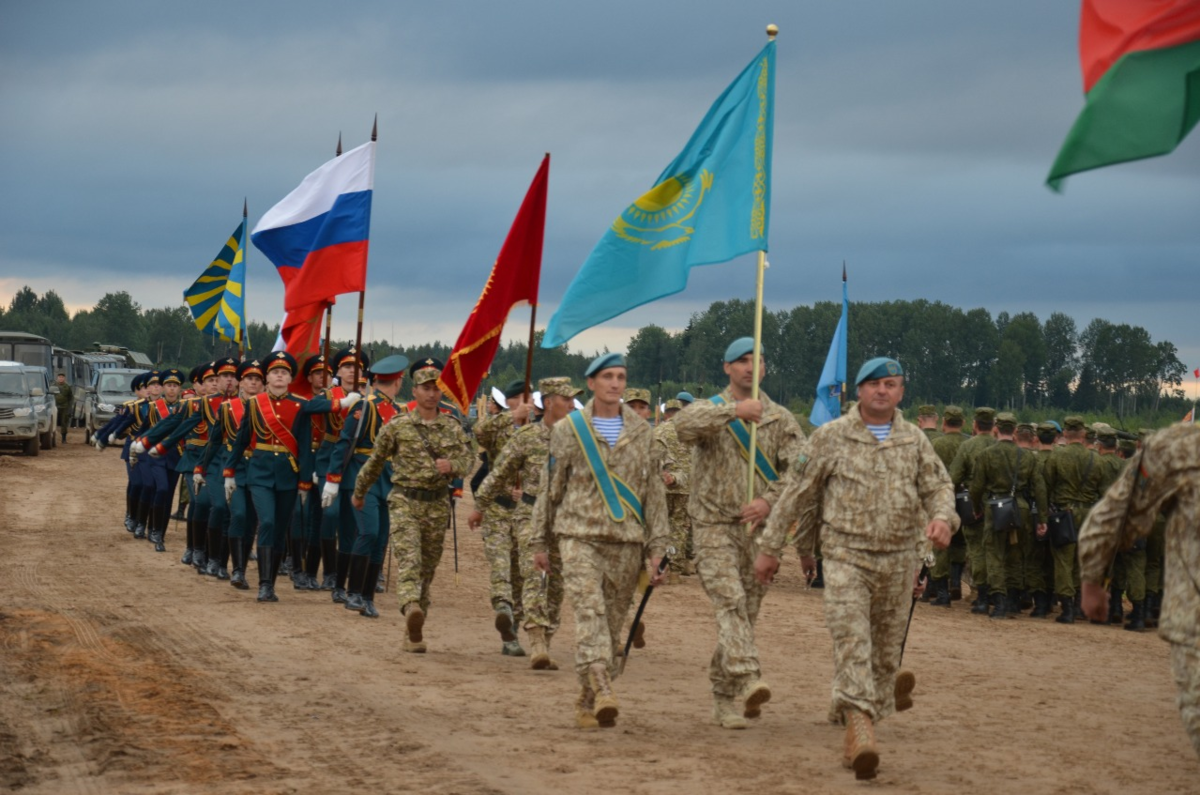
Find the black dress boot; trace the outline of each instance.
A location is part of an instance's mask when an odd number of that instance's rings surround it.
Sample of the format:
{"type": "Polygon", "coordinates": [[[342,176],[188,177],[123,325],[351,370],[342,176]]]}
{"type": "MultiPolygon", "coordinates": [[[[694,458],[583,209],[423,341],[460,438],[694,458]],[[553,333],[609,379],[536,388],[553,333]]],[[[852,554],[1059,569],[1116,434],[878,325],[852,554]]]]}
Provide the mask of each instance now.
{"type": "Polygon", "coordinates": [[[215,551],[210,534],[210,530],[207,523],[193,522],[193,530],[195,538],[195,550],[193,554],[193,562],[198,574],[205,574],[209,559],[209,550],[215,551]]]}
{"type": "Polygon", "coordinates": [[[260,602],[278,602],[274,589],[274,580],[276,573],[275,549],[273,547],[260,545],[258,549],[259,588],[257,599],[260,602]]]}
{"type": "Polygon", "coordinates": [[[311,544],[306,547],[305,563],[304,570],[308,584],[309,590],[320,590],[321,587],[317,577],[320,568],[321,558],[321,548],[319,544],[311,544]]]}
{"type": "Polygon", "coordinates": [[[169,508],[168,504],[154,507],[153,514],[153,528],[150,534],[150,539],[154,546],[155,552],[165,552],[165,546],[164,542],[166,529],[170,520],[169,508]]]}
{"type": "Polygon", "coordinates": [[[198,546],[195,537],[195,527],[192,519],[188,518],[185,523],[185,550],[180,562],[184,565],[191,565],[193,553],[193,549],[198,546]]]}
{"type": "Polygon", "coordinates": [[[990,593],[989,586],[982,584],[978,586],[976,593],[976,599],[973,603],[971,609],[971,613],[976,614],[987,615],[989,607],[989,599],[990,593]]]}
{"type": "Polygon", "coordinates": [[[1044,618],[1048,617],[1049,611],[1049,596],[1044,592],[1040,591],[1036,591],[1032,594],[1034,602],[1034,606],[1033,610],[1030,614],[1030,618],[1044,618]]]}
{"type": "Polygon", "coordinates": [[[229,544],[232,560],[233,569],[231,575],[230,584],[234,587],[246,591],[249,587],[245,576],[247,563],[245,549],[239,538],[232,538],[229,544]]]}
{"type": "Polygon", "coordinates": [[[1124,629],[1130,631],[1142,631],[1146,629],[1145,614],[1145,600],[1133,602],[1129,616],[1129,620],[1124,629]]]}
{"type": "Polygon", "coordinates": [[[1124,620],[1124,616],[1122,596],[1122,591],[1114,586],[1109,589],[1109,605],[1108,624],[1121,625],[1124,620]]]}
{"type": "Polygon", "coordinates": [[[949,588],[948,579],[944,577],[933,581],[934,588],[936,592],[935,598],[932,602],[932,606],[939,606],[948,608],[951,607],[951,598],[949,588]]]}
{"type": "Polygon", "coordinates": [[[320,588],[327,591],[331,591],[336,587],[337,579],[336,569],[338,556],[336,539],[326,539],[322,538],[320,543],[323,577],[320,588]]]}
{"type": "Polygon", "coordinates": [[[349,570],[351,556],[347,553],[338,550],[337,557],[335,586],[332,593],[332,601],[336,603],[345,603],[347,596],[345,586],[349,570]]]}
{"type": "Polygon", "coordinates": [[[950,582],[950,597],[951,601],[960,601],[962,598],[962,587],[961,583],[964,564],[960,563],[951,563],[950,582]]]}
{"type": "Polygon", "coordinates": [[[1075,623],[1075,618],[1076,614],[1075,607],[1075,602],[1073,597],[1061,597],[1062,607],[1062,613],[1055,619],[1056,623],[1067,624],[1071,624],[1075,623]]]}
{"type": "Polygon", "coordinates": [[[134,538],[140,540],[146,538],[147,528],[150,512],[150,506],[143,501],[139,500],[135,514],[135,524],[133,532],[134,538]]]}
{"type": "MultiPolygon", "coordinates": [[[[363,605],[359,612],[365,617],[372,618],[378,618],[379,614],[374,604],[374,595],[373,590],[369,587],[365,587],[362,595],[363,605]]],[[[364,583],[372,583],[377,580],[383,565],[369,562],[366,568],[366,575],[364,579],[364,583]]]]}
{"type": "Polygon", "coordinates": [[[344,606],[346,610],[361,611],[364,604],[364,594],[369,590],[373,591],[373,582],[368,582],[366,576],[369,560],[368,556],[352,555],[350,559],[347,587],[347,596],[344,606]]]}

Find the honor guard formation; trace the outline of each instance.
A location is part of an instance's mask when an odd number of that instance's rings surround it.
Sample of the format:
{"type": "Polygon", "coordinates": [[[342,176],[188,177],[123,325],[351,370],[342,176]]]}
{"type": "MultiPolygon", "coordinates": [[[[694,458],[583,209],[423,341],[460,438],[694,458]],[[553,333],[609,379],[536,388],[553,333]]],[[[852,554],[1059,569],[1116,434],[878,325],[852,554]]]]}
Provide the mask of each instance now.
{"type": "Polygon", "coordinates": [[[633,650],[645,647],[646,606],[652,590],[696,575],[711,604],[717,640],[708,668],[714,724],[730,731],[752,727],[773,695],[761,666],[753,630],[786,547],[794,547],[809,585],[822,589],[835,666],[827,717],[846,729],[842,763],[860,779],[875,778],[881,760],[874,725],[913,706],[914,673],[901,667],[908,627],[918,601],[999,621],[1023,617],[1067,626],[1082,620],[1137,631],[1155,627],[1170,642],[1184,725],[1200,754],[1200,661],[1197,657],[1200,555],[1200,430],[1186,425],[1132,435],[1075,416],[1033,424],[990,408],[918,406],[916,424],[903,417],[904,369],[892,358],[864,362],[855,379],[857,401],[807,437],[793,414],[756,389],[769,357],[754,361],[754,340],[739,337],[723,353],[728,385],[707,399],[682,392],[663,403],[657,424],[651,391],[627,385],[625,359],[618,352],[598,356],[582,374],[591,399],[567,376],[513,382],[490,397],[470,435],[444,402],[441,361],[392,355],[375,362],[354,347],[307,359],[301,371],[288,352],[142,374],[132,384],[136,394],[94,438],[97,449],[120,443],[127,472],[124,530],[161,552],[182,546],[182,565],[249,591],[249,562],[256,562],[259,603],[277,602],[277,575],[290,577],[295,591],[327,592],[335,606],[377,619],[376,594],[391,589],[402,617],[405,653],[427,652],[434,579],[452,530],[457,578],[456,500],[469,477],[475,506],[467,525],[481,532],[489,575],[489,610],[502,655],[526,658],[534,671],[572,667],[578,684],[573,720],[581,730],[615,726],[626,703],[615,684],[633,650]],[[565,599],[574,616],[574,662],[551,655],[565,599]],[[170,511],[180,476],[188,496],[184,539],[169,543],[170,511]],[[306,380],[308,400],[291,390],[295,378],[306,380]],[[406,375],[414,400],[397,402],[406,375]]]}

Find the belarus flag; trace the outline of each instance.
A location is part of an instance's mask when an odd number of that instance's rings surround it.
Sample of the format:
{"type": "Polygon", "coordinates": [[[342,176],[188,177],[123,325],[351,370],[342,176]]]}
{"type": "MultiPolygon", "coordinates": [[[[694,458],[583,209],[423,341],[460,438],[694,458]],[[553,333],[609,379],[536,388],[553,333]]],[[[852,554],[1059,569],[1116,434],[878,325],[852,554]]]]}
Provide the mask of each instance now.
{"type": "Polygon", "coordinates": [[[375,142],[369,142],[328,162],[307,176],[300,185],[264,215],[251,234],[251,240],[277,268],[285,286],[284,308],[290,313],[320,304],[319,313],[337,294],[365,291],[369,229],[375,155],[375,142]]]}

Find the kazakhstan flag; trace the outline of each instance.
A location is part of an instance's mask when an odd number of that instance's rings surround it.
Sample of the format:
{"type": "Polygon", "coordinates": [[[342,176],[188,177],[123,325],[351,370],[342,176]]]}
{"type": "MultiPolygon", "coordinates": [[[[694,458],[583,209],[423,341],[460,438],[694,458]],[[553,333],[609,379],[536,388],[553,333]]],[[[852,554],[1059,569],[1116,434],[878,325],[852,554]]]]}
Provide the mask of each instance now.
{"type": "Polygon", "coordinates": [[[191,287],[184,291],[183,296],[190,309],[198,329],[226,341],[241,342],[244,327],[245,237],[245,220],[243,220],[216,258],[191,287]]]}
{"type": "Polygon", "coordinates": [[[558,347],[582,331],[645,303],[684,290],[692,266],[723,262],[749,252],[767,250],[769,218],[775,59],[775,42],[771,41],[715,101],[680,155],[660,175],[651,189],[626,208],[606,232],[573,280],[547,328],[542,348],[558,347]]]}

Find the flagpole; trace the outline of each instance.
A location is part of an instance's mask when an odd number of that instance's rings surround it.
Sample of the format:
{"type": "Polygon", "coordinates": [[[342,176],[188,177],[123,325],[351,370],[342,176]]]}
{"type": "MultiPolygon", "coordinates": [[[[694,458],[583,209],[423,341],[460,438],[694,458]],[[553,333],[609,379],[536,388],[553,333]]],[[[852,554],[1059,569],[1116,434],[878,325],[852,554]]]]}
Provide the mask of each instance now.
{"type": "MultiPolygon", "coordinates": [[[[760,392],[759,383],[761,372],[761,348],[764,278],[767,265],[765,250],[759,250],[757,258],[756,298],[755,310],[751,399],[758,401],[760,392]]],[[[750,433],[747,480],[747,505],[755,500],[755,484],[758,423],[750,423],[750,433]]],[[[775,40],[779,28],[773,24],[769,24],[766,29],[769,42],[775,40]]],[[[754,531],[754,523],[748,522],[746,526],[747,535],[754,531]]]]}
{"type": "Polygon", "coordinates": [[[246,276],[248,272],[248,252],[247,248],[248,228],[248,199],[244,197],[242,232],[240,246],[243,258],[242,304],[241,325],[238,336],[238,352],[239,362],[245,359],[246,323],[247,313],[245,305],[246,285],[246,276]]]}
{"type": "MultiPolygon", "coordinates": [[[[844,380],[840,382],[839,399],[839,404],[844,414],[847,399],[846,394],[846,383],[844,380]]],[[[844,259],[843,264],[843,292],[844,306],[848,304],[846,289],[847,287],[847,277],[846,264],[844,259]]],[[[848,322],[845,334],[847,339],[843,341],[848,351],[848,322]]],[[[847,363],[843,361],[843,372],[847,372],[847,363]]]]}
{"type": "MultiPolygon", "coordinates": [[[[330,367],[330,362],[332,314],[332,304],[326,307],[325,343],[323,349],[323,355],[327,367],[330,367]]],[[[342,135],[339,130],[338,140],[335,153],[335,157],[339,157],[343,154],[342,139],[342,135]]],[[[332,386],[332,376],[336,374],[331,371],[328,380],[329,385],[332,386]]],[[[355,391],[353,387],[350,391],[355,391]]]]}
{"type": "MultiPolygon", "coordinates": [[[[361,352],[362,341],[362,330],[364,317],[365,289],[359,292],[358,310],[356,327],[355,350],[361,352]]],[[[354,373],[351,391],[357,391],[360,373],[360,368],[359,364],[361,353],[354,357],[354,373]]],[[[377,115],[376,113],[371,135],[371,142],[377,142],[377,115]]],[[[339,155],[341,137],[339,133],[339,155]]]]}

